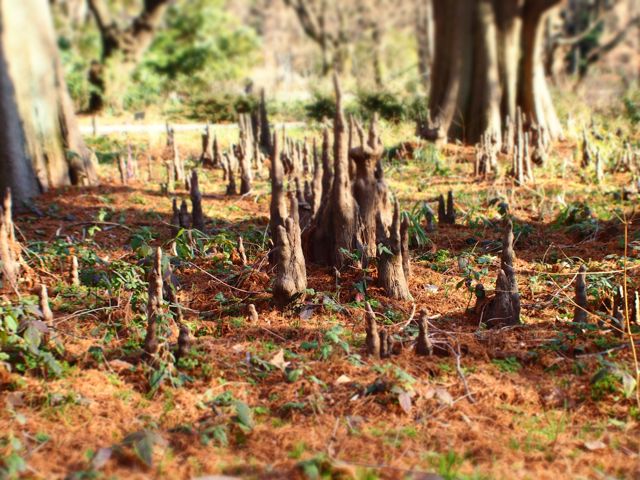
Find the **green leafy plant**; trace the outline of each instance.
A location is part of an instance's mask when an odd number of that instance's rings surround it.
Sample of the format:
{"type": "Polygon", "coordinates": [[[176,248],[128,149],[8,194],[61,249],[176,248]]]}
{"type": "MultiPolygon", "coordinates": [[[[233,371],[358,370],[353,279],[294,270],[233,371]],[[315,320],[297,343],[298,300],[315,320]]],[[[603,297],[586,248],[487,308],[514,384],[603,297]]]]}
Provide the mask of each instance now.
{"type": "Polygon", "coordinates": [[[323,337],[324,341],[320,348],[320,355],[321,359],[326,360],[330,357],[335,346],[340,348],[348,355],[350,352],[349,344],[341,337],[344,333],[344,329],[341,325],[337,324],[325,332],[323,337]]]}
{"type": "Polygon", "coordinates": [[[492,363],[497,366],[500,371],[507,373],[514,373],[520,370],[523,367],[515,357],[508,357],[504,359],[493,359],[492,363]]]}
{"type": "Polygon", "coordinates": [[[634,392],[638,387],[635,377],[629,373],[626,369],[615,363],[603,360],[600,360],[601,367],[591,379],[591,396],[593,400],[600,400],[609,394],[623,394],[625,398],[631,398],[634,392]]]}
{"type": "Polygon", "coordinates": [[[424,170],[432,169],[428,174],[430,175],[447,177],[451,175],[451,171],[441,150],[436,145],[429,143],[424,146],[419,148],[414,151],[414,159],[415,163],[421,166],[424,170]]]}
{"type": "Polygon", "coordinates": [[[27,464],[24,457],[26,453],[23,443],[10,431],[7,435],[0,436],[0,451],[2,452],[2,456],[0,456],[0,478],[9,479],[20,478],[23,472],[27,471],[27,464]]]}
{"type": "Polygon", "coordinates": [[[63,366],[55,357],[53,353],[58,353],[62,351],[62,347],[53,341],[45,343],[46,336],[50,333],[50,329],[40,318],[41,314],[37,305],[38,299],[32,296],[25,296],[20,299],[18,303],[13,304],[5,301],[0,304],[0,361],[20,372],[35,371],[46,375],[59,376],[63,373],[63,366]],[[55,349],[51,350],[48,344],[55,344],[55,349]]]}
{"type": "Polygon", "coordinates": [[[422,247],[433,244],[432,243],[423,224],[423,219],[427,224],[429,218],[434,219],[434,213],[426,201],[422,203],[418,202],[410,210],[402,212],[402,216],[408,220],[409,224],[409,229],[408,231],[410,246],[418,247],[422,247]]]}
{"type": "Polygon", "coordinates": [[[331,119],[335,117],[335,113],[336,107],[334,98],[332,96],[324,95],[318,92],[315,92],[312,100],[304,107],[306,115],[309,119],[320,122],[326,119],[331,119]]]}
{"type": "Polygon", "coordinates": [[[565,227],[567,231],[578,235],[583,238],[593,236],[599,229],[599,222],[587,204],[582,202],[576,202],[568,205],[561,211],[556,220],[556,225],[565,227]]]}

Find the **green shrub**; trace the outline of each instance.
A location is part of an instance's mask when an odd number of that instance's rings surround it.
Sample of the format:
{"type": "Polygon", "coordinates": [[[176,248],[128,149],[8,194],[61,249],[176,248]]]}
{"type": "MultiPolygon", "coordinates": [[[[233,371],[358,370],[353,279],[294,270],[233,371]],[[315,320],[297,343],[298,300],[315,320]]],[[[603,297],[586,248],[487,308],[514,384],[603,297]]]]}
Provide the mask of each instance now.
{"type": "Polygon", "coordinates": [[[37,297],[29,296],[24,296],[16,303],[0,302],[0,361],[20,372],[35,371],[45,374],[56,376],[61,375],[63,370],[61,365],[49,350],[45,340],[48,327],[41,321],[37,297]]]}
{"type": "Polygon", "coordinates": [[[334,97],[316,92],[314,95],[313,100],[304,107],[306,116],[310,119],[320,122],[326,119],[332,119],[335,117],[336,105],[334,97]]]}
{"type": "Polygon", "coordinates": [[[406,100],[405,103],[406,118],[409,120],[414,121],[420,120],[423,121],[427,119],[428,115],[428,100],[427,96],[423,95],[414,95],[406,100]]]}
{"type": "Polygon", "coordinates": [[[249,113],[257,108],[259,100],[254,96],[240,95],[229,93],[218,93],[214,94],[204,93],[199,93],[191,96],[187,96],[184,100],[176,104],[169,110],[165,112],[170,118],[187,118],[191,120],[202,121],[207,121],[217,123],[235,122],[239,113],[249,113]]]}
{"type": "Polygon", "coordinates": [[[372,92],[360,92],[358,95],[358,105],[364,118],[371,118],[376,112],[380,118],[393,123],[400,123],[406,116],[406,107],[398,96],[386,91],[374,91],[372,92]]]}

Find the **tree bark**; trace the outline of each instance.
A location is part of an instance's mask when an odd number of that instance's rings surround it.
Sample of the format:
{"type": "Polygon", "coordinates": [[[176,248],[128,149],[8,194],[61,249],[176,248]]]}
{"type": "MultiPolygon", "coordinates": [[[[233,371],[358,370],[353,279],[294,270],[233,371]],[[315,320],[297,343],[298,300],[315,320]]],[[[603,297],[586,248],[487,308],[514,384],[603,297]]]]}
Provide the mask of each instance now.
{"type": "Polygon", "coordinates": [[[19,206],[33,197],[51,188],[74,184],[97,184],[93,155],[82,140],[64,78],[53,27],[49,4],[44,0],[26,0],[18,2],[10,0],[0,0],[0,192],[11,186],[15,203],[19,206]]]}
{"type": "Polygon", "coordinates": [[[431,81],[431,71],[434,54],[433,48],[434,38],[434,24],[432,0],[416,0],[415,23],[415,30],[417,42],[418,60],[418,70],[425,92],[429,92],[431,81]]]}
{"type": "Polygon", "coordinates": [[[562,136],[562,129],[555,112],[544,74],[543,43],[544,19],[549,9],[561,0],[433,0],[436,51],[430,88],[429,109],[433,122],[420,133],[430,140],[457,139],[473,144],[479,142],[487,133],[500,141],[506,117],[514,119],[517,107],[521,108],[530,123],[543,128],[552,139],[562,136]]]}

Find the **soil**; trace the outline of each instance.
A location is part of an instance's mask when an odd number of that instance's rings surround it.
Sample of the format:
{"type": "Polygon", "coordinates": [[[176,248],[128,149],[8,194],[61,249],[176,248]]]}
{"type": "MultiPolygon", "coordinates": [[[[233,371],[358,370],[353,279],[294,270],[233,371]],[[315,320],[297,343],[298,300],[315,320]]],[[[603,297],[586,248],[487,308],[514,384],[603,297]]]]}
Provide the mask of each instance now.
{"type": "MultiPolygon", "coordinates": [[[[366,357],[364,295],[355,287],[363,272],[346,267],[337,284],[333,270],[308,265],[308,295],[284,311],[273,306],[269,289],[273,277],[260,233],[267,230],[269,210],[269,188],[266,179],[257,179],[250,195],[228,197],[219,171],[200,172],[206,228],[214,244],[243,233],[250,267],[243,267],[235,252],[223,249],[178,264],[174,272],[180,284],[178,297],[194,338],[189,361],[178,370],[189,378],[179,387],[165,381],[156,392],[149,392],[150,368],[139,355],[142,326],[128,290],[111,292],[99,287],[68,288],[63,261],[31,261],[21,289],[26,293],[40,281],[48,284],[57,336],[64,346],[65,373],[59,379],[33,371],[26,374],[0,369],[0,433],[21,439],[28,478],[191,478],[215,474],[244,478],[313,478],[315,471],[324,478],[428,478],[426,472],[452,478],[554,479],[561,478],[640,478],[640,415],[634,392],[627,397],[619,379],[605,389],[593,377],[608,364],[634,372],[630,341],[607,322],[593,330],[572,323],[573,278],[582,260],[591,272],[615,272],[599,276],[620,283],[625,230],[615,217],[598,221],[597,232],[583,237],[556,221],[564,203],[589,201],[594,212],[632,212],[633,202],[612,199],[627,176],[611,176],[609,189],[586,182],[573,168],[573,144],[562,144],[556,150],[557,159],[568,158],[571,173],[562,179],[541,170],[534,186],[517,188],[508,178],[482,181],[471,178],[473,149],[445,146],[448,173],[407,159],[389,162],[386,175],[404,210],[453,190],[456,199],[457,225],[439,225],[426,245],[412,246],[411,301],[390,301],[372,281],[367,289],[380,323],[396,339],[393,356],[376,361],[366,357]],[[516,222],[515,264],[522,304],[522,325],[490,331],[479,325],[472,294],[465,286],[464,258],[470,258],[488,292],[492,290],[499,263],[499,217],[493,198],[505,199],[516,222]],[[437,355],[417,356],[412,349],[417,328],[407,320],[426,308],[437,355]],[[134,432],[153,432],[152,465],[145,465],[141,453],[120,442],[134,432]],[[114,447],[104,464],[91,466],[96,451],[114,447]],[[252,409],[253,422],[242,422],[242,404],[252,409]],[[260,318],[252,323],[246,309],[253,302],[260,318]],[[225,431],[226,442],[213,438],[213,431],[225,431]]],[[[57,238],[88,247],[102,260],[138,263],[141,257],[130,247],[133,235],[145,226],[157,236],[150,244],[166,247],[171,239],[171,198],[160,193],[161,170],[157,162],[153,179],[118,185],[114,166],[103,166],[101,187],[54,190],[37,199],[38,214],[30,210],[16,216],[19,238],[53,245],[57,238]]],[[[640,288],[639,265],[631,248],[628,274],[631,289],[640,288]]],[[[604,311],[607,301],[604,291],[598,299],[590,292],[591,307],[604,311]]],[[[640,232],[634,221],[627,232],[630,243],[640,232]]],[[[10,451],[0,442],[0,459],[10,451]]],[[[176,343],[177,329],[172,326],[171,345],[176,343]]],[[[184,186],[176,194],[188,199],[184,186]]]]}

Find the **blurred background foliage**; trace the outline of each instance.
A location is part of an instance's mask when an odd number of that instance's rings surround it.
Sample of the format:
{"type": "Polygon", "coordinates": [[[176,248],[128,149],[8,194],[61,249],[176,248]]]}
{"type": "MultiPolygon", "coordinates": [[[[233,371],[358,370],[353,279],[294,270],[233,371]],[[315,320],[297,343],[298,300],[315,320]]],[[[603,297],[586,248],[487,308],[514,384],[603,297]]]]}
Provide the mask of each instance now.
{"type": "MultiPolygon", "coordinates": [[[[104,40],[90,5],[94,2],[105,4],[118,28],[124,30],[139,15],[145,3],[141,0],[51,0],[69,89],[78,111],[87,113],[95,87],[87,78],[93,62],[101,62],[105,67],[104,78],[108,88],[104,95],[105,107],[99,114],[117,117],[143,111],[149,117],[221,122],[235,121],[237,113],[256,101],[261,88],[266,88],[269,112],[283,120],[320,120],[331,115],[333,107],[331,82],[326,70],[327,56],[339,54],[341,75],[345,86],[347,110],[366,119],[375,111],[384,120],[397,123],[425,116],[429,72],[423,68],[432,52],[424,51],[425,0],[355,0],[348,2],[331,0],[170,0],[148,47],[132,68],[125,68],[127,61],[118,51],[106,61],[103,57],[104,40]],[[343,43],[326,53],[305,29],[293,6],[297,1],[310,6],[312,13],[325,15],[327,33],[343,43]]],[[[546,74],[551,79],[556,97],[577,95],[595,107],[623,109],[631,120],[638,122],[640,108],[637,78],[639,74],[640,18],[629,18],[635,0],[615,0],[604,10],[597,10],[592,0],[572,0],[572,7],[559,10],[546,24],[546,74]],[[609,49],[609,42],[621,32],[626,33],[609,49]]]]}

